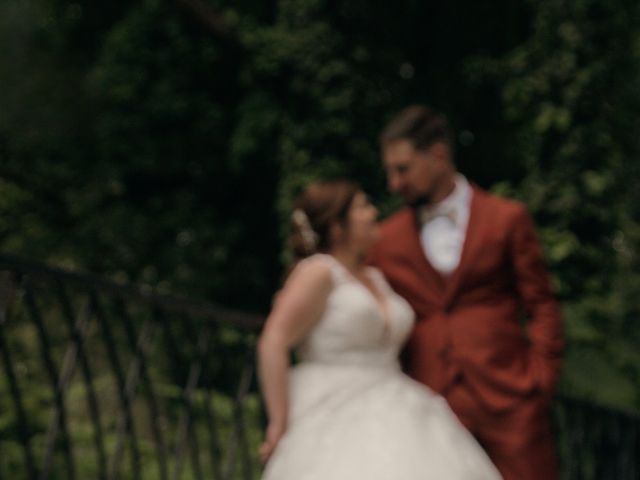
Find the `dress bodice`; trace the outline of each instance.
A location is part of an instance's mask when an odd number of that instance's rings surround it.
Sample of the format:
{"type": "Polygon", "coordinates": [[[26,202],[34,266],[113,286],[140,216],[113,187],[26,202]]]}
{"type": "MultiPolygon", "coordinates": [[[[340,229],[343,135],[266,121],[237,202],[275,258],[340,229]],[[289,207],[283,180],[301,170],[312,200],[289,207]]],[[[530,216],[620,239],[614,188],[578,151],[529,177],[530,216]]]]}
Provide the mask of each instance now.
{"type": "Polygon", "coordinates": [[[329,295],[326,306],[321,318],[299,345],[298,352],[301,362],[324,363],[335,365],[397,365],[397,357],[412,328],[414,320],[414,312],[406,301],[393,291],[380,271],[373,267],[368,267],[366,272],[382,296],[384,306],[361,281],[357,279],[334,257],[324,254],[317,254],[304,261],[310,262],[325,261],[332,272],[333,288],[329,295]]]}

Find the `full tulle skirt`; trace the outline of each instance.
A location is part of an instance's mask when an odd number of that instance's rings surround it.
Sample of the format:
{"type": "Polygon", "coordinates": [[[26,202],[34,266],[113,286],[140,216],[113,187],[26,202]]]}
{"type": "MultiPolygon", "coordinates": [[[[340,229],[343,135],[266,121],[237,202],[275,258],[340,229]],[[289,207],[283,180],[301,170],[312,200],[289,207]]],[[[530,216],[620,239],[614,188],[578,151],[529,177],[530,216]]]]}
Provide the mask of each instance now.
{"type": "Polygon", "coordinates": [[[460,423],[443,398],[404,375],[396,364],[385,366],[353,366],[304,363],[292,370],[290,377],[290,412],[288,429],[265,468],[263,480],[494,480],[502,478],[482,449],[470,434],[460,423]]]}

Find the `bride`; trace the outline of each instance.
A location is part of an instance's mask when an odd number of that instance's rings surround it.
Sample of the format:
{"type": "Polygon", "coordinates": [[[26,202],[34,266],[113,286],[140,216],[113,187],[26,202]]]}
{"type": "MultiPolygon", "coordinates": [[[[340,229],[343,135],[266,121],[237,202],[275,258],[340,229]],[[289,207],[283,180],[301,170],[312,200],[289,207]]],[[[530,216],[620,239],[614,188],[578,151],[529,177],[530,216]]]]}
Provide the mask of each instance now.
{"type": "Polygon", "coordinates": [[[414,315],[408,304],[392,290],[380,272],[364,263],[368,248],[378,239],[377,210],[357,186],[346,180],[313,184],[298,198],[293,215],[292,248],[300,259],[289,276],[267,320],[258,345],[259,373],[269,421],[260,455],[266,466],[262,480],[473,480],[500,479],[499,474],[482,449],[458,421],[443,398],[404,375],[400,370],[398,355],[413,325],[414,315]],[[289,359],[292,348],[297,350],[299,363],[291,369],[289,359]]]}

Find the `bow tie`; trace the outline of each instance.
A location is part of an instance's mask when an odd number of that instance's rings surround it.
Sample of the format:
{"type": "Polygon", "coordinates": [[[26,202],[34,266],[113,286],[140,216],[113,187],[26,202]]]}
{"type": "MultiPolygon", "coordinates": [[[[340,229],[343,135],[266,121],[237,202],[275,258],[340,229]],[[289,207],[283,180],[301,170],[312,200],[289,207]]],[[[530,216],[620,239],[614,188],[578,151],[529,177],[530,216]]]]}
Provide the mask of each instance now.
{"type": "Polygon", "coordinates": [[[418,210],[418,214],[417,217],[421,225],[424,225],[428,223],[438,217],[442,217],[447,218],[452,224],[457,225],[458,213],[455,207],[451,205],[444,207],[437,206],[433,208],[426,208],[424,207],[418,210]]]}

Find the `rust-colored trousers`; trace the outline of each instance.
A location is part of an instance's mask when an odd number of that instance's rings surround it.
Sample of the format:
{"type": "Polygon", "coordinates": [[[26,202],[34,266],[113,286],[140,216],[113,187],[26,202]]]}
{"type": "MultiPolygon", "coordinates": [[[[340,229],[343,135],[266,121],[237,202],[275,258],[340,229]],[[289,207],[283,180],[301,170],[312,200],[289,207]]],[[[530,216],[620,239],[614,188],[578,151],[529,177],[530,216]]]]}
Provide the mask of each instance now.
{"type": "Polygon", "coordinates": [[[548,405],[546,401],[536,397],[525,398],[512,409],[498,413],[490,411],[478,402],[477,398],[463,380],[454,384],[444,395],[450,406],[463,424],[478,440],[503,476],[505,480],[557,480],[558,474],[557,461],[548,405]]]}

